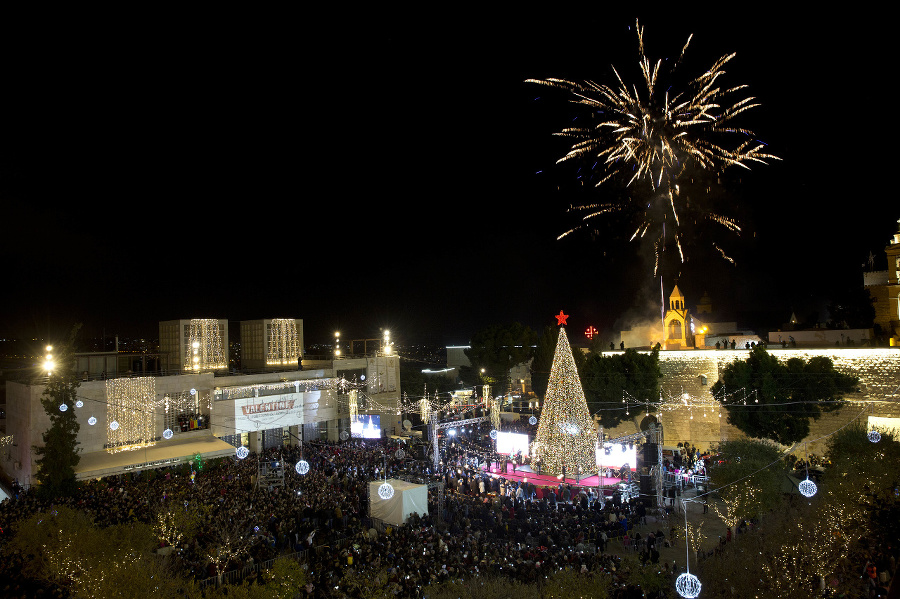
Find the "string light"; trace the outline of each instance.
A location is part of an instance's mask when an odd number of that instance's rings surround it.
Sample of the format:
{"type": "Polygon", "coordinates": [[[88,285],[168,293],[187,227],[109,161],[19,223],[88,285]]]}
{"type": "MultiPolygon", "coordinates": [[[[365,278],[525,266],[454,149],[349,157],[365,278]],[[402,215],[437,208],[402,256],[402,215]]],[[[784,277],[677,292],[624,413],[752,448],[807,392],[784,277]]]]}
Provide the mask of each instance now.
{"type": "Polygon", "coordinates": [[[190,351],[185,357],[184,369],[189,370],[223,369],[227,367],[221,328],[218,319],[191,319],[189,337],[190,351]]]}
{"type": "Polygon", "coordinates": [[[119,451],[142,448],[155,444],[156,429],[152,407],[156,398],[156,379],[152,377],[134,377],[107,380],[106,384],[107,404],[107,419],[110,423],[107,439],[108,451],[119,451]]]}
{"type": "Polygon", "coordinates": [[[593,472],[596,468],[596,457],[595,453],[596,435],[584,393],[564,327],[560,327],[558,339],[549,377],[548,387],[534,445],[533,452],[542,463],[542,470],[555,475],[562,473],[564,469],[570,472],[593,472]]]}
{"type": "Polygon", "coordinates": [[[295,319],[271,319],[271,328],[268,334],[268,343],[266,360],[268,365],[287,365],[292,364],[296,365],[301,358],[301,350],[300,337],[297,330],[297,324],[295,319]]]}

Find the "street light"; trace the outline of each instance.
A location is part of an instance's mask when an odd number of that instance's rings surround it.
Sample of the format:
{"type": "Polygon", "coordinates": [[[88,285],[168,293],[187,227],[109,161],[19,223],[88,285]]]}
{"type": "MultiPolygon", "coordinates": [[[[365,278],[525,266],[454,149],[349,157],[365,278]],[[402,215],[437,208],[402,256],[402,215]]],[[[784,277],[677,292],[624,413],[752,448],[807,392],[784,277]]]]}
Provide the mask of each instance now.
{"type": "Polygon", "coordinates": [[[339,357],[341,355],[340,344],[340,332],[335,332],[334,337],[335,335],[335,345],[334,354],[335,358],[339,357]]]}
{"type": "Polygon", "coordinates": [[[45,360],[43,366],[44,370],[49,374],[54,370],[55,364],[52,353],[53,348],[51,345],[47,345],[45,349],[47,353],[45,355],[45,360]]]}
{"type": "Polygon", "coordinates": [[[392,344],[390,340],[390,330],[384,330],[383,335],[383,352],[385,356],[391,355],[392,351],[392,344]]]}

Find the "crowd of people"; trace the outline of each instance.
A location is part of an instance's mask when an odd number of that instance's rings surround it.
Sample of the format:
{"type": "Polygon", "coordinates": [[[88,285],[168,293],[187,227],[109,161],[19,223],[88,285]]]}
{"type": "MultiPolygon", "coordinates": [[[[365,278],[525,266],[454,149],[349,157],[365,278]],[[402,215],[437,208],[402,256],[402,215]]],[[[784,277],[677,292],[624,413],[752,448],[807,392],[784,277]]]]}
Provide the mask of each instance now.
{"type": "MultiPolygon", "coordinates": [[[[669,536],[659,529],[642,538],[634,533],[634,524],[645,517],[645,506],[612,496],[601,502],[596,494],[566,485],[539,487],[486,475],[464,452],[447,451],[437,469],[429,461],[409,459],[410,448],[389,440],[353,440],[341,443],[307,443],[302,446],[273,448],[244,459],[224,458],[207,462],[200,470],[194,465],[131,473],[80,482],[74,496],[50,501],[22,489],[0,507],[0,527],[7,532],[30,515],[64,505],[86,512],[98,526],[137,521],[152,524],[160,512],[196,508],[203,519],[195,536],[178,544],[172,553],[176,569],[184,576],[201,581],[285,554],[302,555],[310,585],[306,588],[312,597],[329,597],[350,568],[361,577],[387,572],[388,582],[400,596],[419,597],[426,584],[483,572],[507,575],[528,582],[543,574],[567,567],[588,572],[616,572],[621,566],[620,549],[632,544],[645,562],[658,562],[658,544],[669,536]],[[368,482],[397,476],[443,484],[443,493],[431,492],[429,514],[415,515],[406,526],[386,528],[368,517],[368,482]],[[285,465],[284,485],[258,485],[259,460],[285,465]],[[227,563],[217,562],[214,549],[231,532],[248,543],[227,563]],[[306,475],[298,475],[292,466],[302,457],[311,467],[306,475]]],[[[22,574],[1,565],[3,578],[12,581],[22,574]]],[[[658,567],[674,572],[676,564],[663,564],[658,567]]]]}

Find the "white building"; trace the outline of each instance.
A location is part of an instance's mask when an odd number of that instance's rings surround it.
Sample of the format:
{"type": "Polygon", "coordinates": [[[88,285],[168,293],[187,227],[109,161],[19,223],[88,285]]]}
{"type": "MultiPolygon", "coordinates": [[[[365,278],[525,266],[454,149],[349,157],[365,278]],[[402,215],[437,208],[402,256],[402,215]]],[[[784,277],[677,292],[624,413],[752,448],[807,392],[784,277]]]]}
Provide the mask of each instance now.
{"type": "MultiPolygon", "coordinates": [[[[197,320],[160,322],[161,337],[165,330],[169,346],[177,345],[181,354],[182,374],[163,376],[123,376],[82,381],[76,395],[79,402],[74,408],[79,424],[80,462],[75,472],[78,479],[101,477],[140,469],[161,467],[190,460],[199,455],[206,458],[235,455],[235,446],[245,446],[252,451],[320,439],[338,441],[351,432],[349,391],[355,390],[353,407],[358,414],[377,424],[374,436],[388,435],[400,430],[399,413],[400,394],[399,357],[390,355],[333,360],[324,368],[297,370],[297,367],[251,375],[225,375],[219,366],[223,357],[216,349],[220,343],[203,337],[219,330],[224,348],[228,323],[213,321],[197,327],[197,320]]],[[[7,474],[24,486],[30,486],[38,467],[32,447],[43,445],[42,434],[51,424],[40,400],[46,387],[10,381],[7,385],[7,433],[14,440],[0,452],[0,463],[7,474]]]]}

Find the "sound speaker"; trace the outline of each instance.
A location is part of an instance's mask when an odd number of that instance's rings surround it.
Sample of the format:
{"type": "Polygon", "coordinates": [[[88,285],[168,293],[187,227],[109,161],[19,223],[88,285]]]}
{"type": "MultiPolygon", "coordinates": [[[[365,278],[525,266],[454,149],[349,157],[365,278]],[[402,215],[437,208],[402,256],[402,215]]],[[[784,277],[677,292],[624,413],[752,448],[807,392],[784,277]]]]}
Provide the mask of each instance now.
{"type": "Polygon", "coordinates": [[[658,464],[658,445],[654,443],[645,443],[643,447],[644,447],[644,466],[650,466],[658,464]]]}
{"type": "Polygon", "coordinates": [[[650,475],[643,475],[643,473],[640,477],[640,492],[642,496],[655,495],[655,488],[653,482],[653,477],[650,475]]]}

